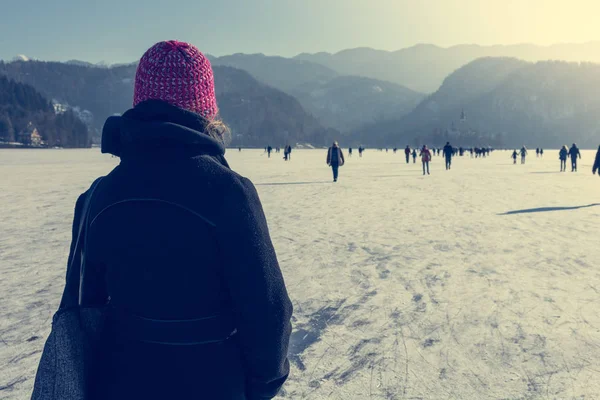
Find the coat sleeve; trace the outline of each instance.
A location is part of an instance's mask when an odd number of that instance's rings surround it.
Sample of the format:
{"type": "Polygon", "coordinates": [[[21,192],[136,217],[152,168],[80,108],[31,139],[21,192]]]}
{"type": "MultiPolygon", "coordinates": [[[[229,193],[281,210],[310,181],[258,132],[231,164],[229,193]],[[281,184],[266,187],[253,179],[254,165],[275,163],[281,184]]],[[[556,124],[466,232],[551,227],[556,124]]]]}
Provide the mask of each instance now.
{"type": "Polygon", "coordinates": [[[345,163],[345,160],[343,152],[340,147],[339,151],[340,153],[341,163],[342,167],[345,163]]]}
{"type": "Polygon", "coordinates": [[[331,157],[331,148],[329,148],[327,153],[327,157],[326,161],[327,165],[330,165],[331,157]]]}
{"type": "Polygon", "coordinates": [[[593,168],[593,173],[596,173],[597,170],[600,169],[600,149],[597,153],[595,160],[595,162],[593,168]]]}
{"type": "Polygon", "coordinates": [[[65,286],[59,308],[61,309],[65,307],[76,305],[78,303],[79,287],[79,273],[76,274],[70,269],[74,267],[72,262],[74,256],[75,248],[79,232],[79,226],[84,202],[88,192],[85,192],[77,199],[74,212],[74,217],[72,225],[72,237],[69,254],[67,261],[66,277],[65,282],[65,286]]]}
{"type": "Polygon", "coordinates": [[[289,299],[283,278],[270,237],[266,220],[257,192],[250,181],[241,177],[229,192],[224,203],[222,222],[217,224],[217,235],[223,258],[224,277],[233,305],[238,338],[241,348],[246,376],[246,395],[249,400],[268,399],[274,398],[289,375],[289,363],[287,354],[291,330],[292,305],[289,299]]]}

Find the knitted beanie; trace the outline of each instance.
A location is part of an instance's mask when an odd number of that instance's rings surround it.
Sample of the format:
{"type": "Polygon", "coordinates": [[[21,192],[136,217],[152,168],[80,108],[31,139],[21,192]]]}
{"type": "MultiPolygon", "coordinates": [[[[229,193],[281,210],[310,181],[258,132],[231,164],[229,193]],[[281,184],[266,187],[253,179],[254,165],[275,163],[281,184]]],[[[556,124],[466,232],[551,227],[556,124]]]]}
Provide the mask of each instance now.
{"type": "Polygon", "coordinates": [[[208,119],[213,119],[218,112],[215,94],[213,71],[209,60],[194,46],[187,43],[175,41],[163,41],[152,46],[142,57],[136,71],[133,106],[143,101],[152,99],[161,100],[180,108],[195,112],[208,119]]]}

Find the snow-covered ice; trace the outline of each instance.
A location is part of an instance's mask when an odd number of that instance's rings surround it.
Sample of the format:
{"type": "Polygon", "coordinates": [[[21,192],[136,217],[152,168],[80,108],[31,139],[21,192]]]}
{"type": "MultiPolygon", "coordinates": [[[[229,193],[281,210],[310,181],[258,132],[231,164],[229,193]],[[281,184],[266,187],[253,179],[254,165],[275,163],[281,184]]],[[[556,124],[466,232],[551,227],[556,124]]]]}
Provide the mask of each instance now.
{"type": "MultiPolygon", "coordinates": [[[[544,160],[530,156],[527,165],[513,165],[508,152],[498,152],[486,159],[456,158],[451,172],[445,172],[441,156],[433,159],[431,177],[422,177],[419,163],[406,166],[402,155],[368,150],[362,160],[355,154],[340,171],[340,181],[333,185],[323,150],[296,150],[287,164],[276,154],[269,160],[260,150],[228,151],[228,159],[234,169],[252,179],[259,190],[295,310],[291,354],[293,369],[282,395],[283,399],[600,399],[600,250],[598,245],[600,216],[600,178],[591,174],[594,152],[585,151],[579,173],[560,173],[556,151],[547,151],[544,160]]],[[[0,150],[0,399],[28,399],[39,357],[61,294],[75,198],[98,176],[106,173],[119,161],[93,150],[0,150]]]]}

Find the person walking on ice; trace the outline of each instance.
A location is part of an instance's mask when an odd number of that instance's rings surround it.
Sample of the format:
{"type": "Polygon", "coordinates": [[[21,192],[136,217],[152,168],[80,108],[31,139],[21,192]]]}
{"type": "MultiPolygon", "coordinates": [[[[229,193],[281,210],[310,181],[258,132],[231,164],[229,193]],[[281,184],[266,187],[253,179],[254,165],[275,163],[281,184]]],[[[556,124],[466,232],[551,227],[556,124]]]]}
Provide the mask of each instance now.
{"type": "Polygon", "coordinates": [[[429,164],[432,158],[432,154],[430,150],[428,149],[426,145],[423,145],[423,147],[420,154],[422,159],[423,167],[423,175],[430,175],[430,173],[429,164]]]}
{"type": "Polygon", "coordinates": [[[405,149],[406,163],[409,164],[411,152],[410,146],[407,145],[405,149]]]}
{"type": "Polygon", "coordinates": [[[416,161],[418,154],[416,149],[413,149],[412,154],[413,159],[413,163],[416,164],[416,161]]]}
{"type": "Polygon", "coordinates": [[[526,157],[528,154],[527,148],[524,145],[520,151],[521,159],[521,164],[525,164],[526,160],[526,157]]]}
{"type": "Polygon", "coordinates": [[[561,172],[566,172],[567,159],[568,157],[569,151],[566,145],[564,145],[559,152],[559,157],[561,164],[561,172]]]}
{"type": "Polygon", "coordinates": [[[447,142],[443,149],[443,154],[445,158],[446,168],[446,170],[450,170],[451,168],[452,159],[453,155],[453,148],[450,144],[450,142],[447,142]]]}
{"type": "Polygon", "coordinates": [[[581,159],[581,155],[580,151],[575,143],[573,143],[573,144],[570,150],[569,149],[569,154],[571,158],[572,170],[572,172],[577,172],[577,158],[581,159]]]}
{"type": "Polygon", "coordinates": [[[515,165],[517,164],[518,153],[517,150],[514,150],[513,154],[512,152],[511,159],[512,157],[515,165]]]}
{"type": "Polygon", "coordinates": [[[338,144],[338,142],[334,142],[332,146],[328,149],[327,160],[327,164],[332,168],[333,176],[333,181],[337,183],[338,177],[339,167],[343,166],[345,162],[344,156],[342,151],[338,144]]]}

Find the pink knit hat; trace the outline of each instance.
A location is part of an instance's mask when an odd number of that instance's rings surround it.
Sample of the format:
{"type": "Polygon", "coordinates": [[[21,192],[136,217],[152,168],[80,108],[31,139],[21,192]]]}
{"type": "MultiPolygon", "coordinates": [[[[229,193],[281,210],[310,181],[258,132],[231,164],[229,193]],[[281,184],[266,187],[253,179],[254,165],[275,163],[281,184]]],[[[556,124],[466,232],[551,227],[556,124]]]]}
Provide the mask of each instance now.
{"type": "Polygon", "coordinates": [[[142,56],[136,72],[134,94],[134,106],[143,101],[152,99],[161,100],[180,108],[195,112],[210,120],[215,117],[218,111],[215,93],[213,71],[209,60],[194,46],[187,43],[175,41],[163,41],[154,45],[142,56]]]}

